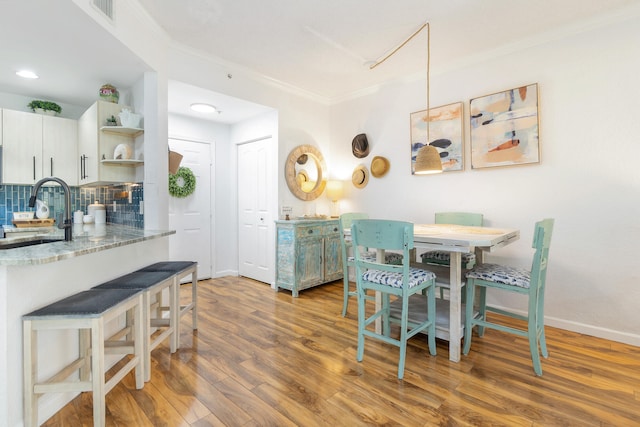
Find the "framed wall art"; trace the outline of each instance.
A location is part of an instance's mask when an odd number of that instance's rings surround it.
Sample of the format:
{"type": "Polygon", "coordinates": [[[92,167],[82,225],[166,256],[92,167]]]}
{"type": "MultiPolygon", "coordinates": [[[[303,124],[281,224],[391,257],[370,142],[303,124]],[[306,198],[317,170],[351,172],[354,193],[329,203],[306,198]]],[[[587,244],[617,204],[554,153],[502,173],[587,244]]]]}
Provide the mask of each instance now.
{"type": "Polygon", "coordinates": [[[429,109],[431,114],[427,115],[427,110],[418,111],[410,114],[411,156],[411,174],[415,173],[415,163],[418,150],[427,144],[435,147],[440,155],[443,171],[458,171],[463,170],[463,102],[458,102],[429,109]],[[429,125],[429,137],[430,141],[426,141],[427,137],[427,125],[429,125]]]}
{"type": "Polygon", "coordinates": [[[472,169],[501,166],[505,166],[540,163],[539,126],[538,101],[538,87],[536,83],[481,97],[470,100],[470,129],[471,163],[472,169]]]}

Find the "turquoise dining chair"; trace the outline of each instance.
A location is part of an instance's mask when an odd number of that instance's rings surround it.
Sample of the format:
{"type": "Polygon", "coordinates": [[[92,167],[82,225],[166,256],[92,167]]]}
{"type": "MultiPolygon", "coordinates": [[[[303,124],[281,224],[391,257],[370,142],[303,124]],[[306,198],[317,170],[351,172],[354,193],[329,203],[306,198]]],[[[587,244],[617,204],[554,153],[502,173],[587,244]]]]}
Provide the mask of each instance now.
{"type": "MultiPolygon", "coordinates": [[[[435,224],[451,224],[469,226],[483,226],[483,214],[462,212],[441,212],[435,214],[435,224]]],[[[422,263],[449,266],[450,257],[450,253],[446,251],[434,250],[421,254],[422,263]]],[[[474,253],[462,253],[462,269],[471,269],[475,264],[476,258],[474,253]]]]}
{"type": "Polygon", "coordinates": [[[420,332],[427,332],[430,355],[436,355],[435,329],[436,323],[435,288],[435,274],[427,270],[410,267],[410,252],[414,246],[412,223],[398,221],[367,219],[353,220],[351,228],[351,235],[354,247],[358,306],[358,337],[357,360],[362,362],[364,354],[365,335],[399,347],[400,351],[398,367],[398,378],[402,380],[404,373],[407,340],[420,332]],[[365,249],[402,251],[403,261],[401,265],[379,263],[363,255],[365,249]],[[423,309],[427,317],[419,322],[409,321],[409,296],[426,293],[423,309]],[[369,290],[381,293],[382,301],[380,309],[367,317],[365,307],[369,290]],[[394,296],[402,301],[401,319],[390,318],[390,296],[394,296]],[[400,338],[395,338],[390,336],[390,322],[400,323],[400,338]],[[378,333],[370,327],[380,317],[382,321],[382,333],[378,333]]]}
{"type": "MultiPolygon", "coordinates": [[[[365,213],[343,213],[339,219],[342,259],[343,273],[343,305],[342,316],[345,317],[347,312],[349,298],[358,294],[354,288],[353,292],[350,288],[349,275],[349,268],[355,266],[354,256],[351,254],[352,250],[352,241],[346,237],[345,231],[350,230],[352,222],[359,219],[367,219],[370,217],[365,213]]],[[[385,262],[399,265],[402,261],[402,255],[395,253],[387,253],[385,256],[385,262]]],[[[376,252],[367,250],[364,255],[370,259],[375,260],[376,256],[376,252]]]]}
{"type": "Polygon", "coordinates": [[[482,336],[486,327],[514,334],[528,338],[533,368],[538,377],[542,375],[540,352],[544,358],[548,358],[544,327],[544,299],[549,250],[554,223],[554,219],[545,219],[536,223],[532,247],[535,249],[531,270],[496,264],[486,263],[475,267],[466,274],[467,280],[466,301],[474,301],[475,288],[480,288],[478,312],[474,314],[473,304],[466,304],[466,315],[463,354],[468,354],[471,346],[472,328],[478,325],[478,335],[482,336]],[[528,296],[528,307],[527,314],[523,315],[507,310],[486,306],[486,292],[488,288],[519,293],[528,296]],[[486,312],[493,312],[509,317],[526,321],[528,326],[526,330],[488,321],[486,312]]]}
{"type": "MultiPolygon", "coordinates": [[[[435,214],[435,224],[451,224],[469,226],[483,226],[483,214],[478,213],[460,212],[439,212],[435,214]]],[[[449,267],[450,263],[450,255],[449,251],[433,250],[421,254],[420,257],[423,264],[449,267]]],[[[461,267],[463,272],[474,267],[476,262],[475,252],[461,253],[461,267]]],[[[437,285],[440,290],[440,298],[444,299],[444,289],[449,287],[447,279],[446,284],[442,282],[437,281],[437,285]]]]}

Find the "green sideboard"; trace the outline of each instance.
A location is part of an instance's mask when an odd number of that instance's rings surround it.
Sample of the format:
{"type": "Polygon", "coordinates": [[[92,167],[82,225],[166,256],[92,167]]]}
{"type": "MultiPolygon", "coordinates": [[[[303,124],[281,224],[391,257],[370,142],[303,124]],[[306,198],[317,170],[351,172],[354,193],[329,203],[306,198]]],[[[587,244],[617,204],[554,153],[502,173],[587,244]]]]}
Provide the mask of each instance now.
{"type": "Polygon", "coordinates": [[[276,291],[280,288],[290,290],[293,297],[298,297],[299,291],[332,281],[342,279],[342,265],[339,226],[339,220],[282,220],[276,222],[276,291]]]}

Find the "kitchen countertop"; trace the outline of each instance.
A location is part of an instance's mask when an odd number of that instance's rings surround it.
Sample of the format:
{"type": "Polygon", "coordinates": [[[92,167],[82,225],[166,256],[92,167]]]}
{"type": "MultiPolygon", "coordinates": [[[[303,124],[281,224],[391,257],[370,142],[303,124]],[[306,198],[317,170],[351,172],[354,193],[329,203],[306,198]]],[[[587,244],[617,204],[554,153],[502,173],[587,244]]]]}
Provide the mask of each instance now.
{"type": "Polygon", "coordinates": [[[0,265],[21,265],[44,264],[127,245],[175,234],[175,230],[148,230],[113,224],[73,224],[73,240],[69,242],[64,241],[64,231],[55,227],[41,227],[17,228],[9,226],[3,226],[6,238],[0,239],[0,265]],[[37,238],[60,238],[61,242],[48,243],[12,249],[2,249],[3,244],[35,239],[37,238]],[[20,237],[21,234],[27,237],[20,237]]]}

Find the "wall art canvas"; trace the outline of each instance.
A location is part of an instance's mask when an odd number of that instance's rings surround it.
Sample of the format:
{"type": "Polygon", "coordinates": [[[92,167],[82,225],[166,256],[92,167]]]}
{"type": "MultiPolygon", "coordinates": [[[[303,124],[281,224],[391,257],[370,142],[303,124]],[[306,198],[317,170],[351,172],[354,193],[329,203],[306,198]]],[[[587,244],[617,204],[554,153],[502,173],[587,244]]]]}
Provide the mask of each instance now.
{"type": "Polygon", "coordinates": [[[539,163],[540,162],[538,98],[538,87],[536,83],[477,98],[471,99],[470,105],[471,169],[491,167],[539,163]]]}
{"type": "Polygon", "coordinates": [[[427,115],[427,110],[418,111],[410,114],[411,154],[411,171],[414,175],[416,157],[419,149],[428,144],[435,147],[439,152],[444,172],[463,170],[463,102],[458,102],[429,109],[431,114],[427,115]],[[427,137],[427,125],[429,125],[429,137],[430,141],[426,141],[427,137]]]}

